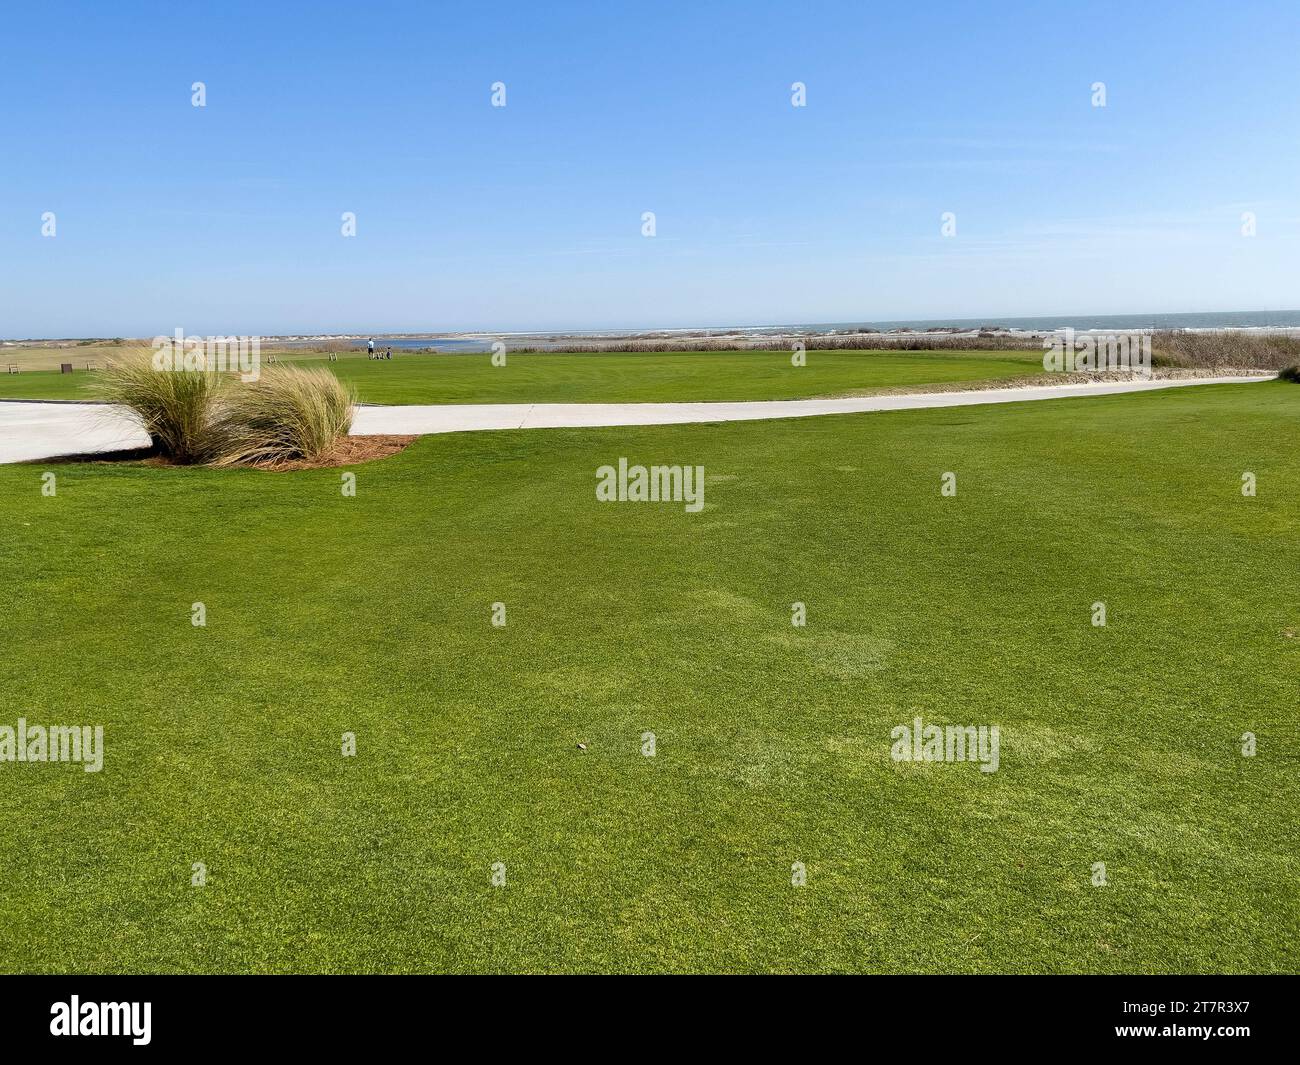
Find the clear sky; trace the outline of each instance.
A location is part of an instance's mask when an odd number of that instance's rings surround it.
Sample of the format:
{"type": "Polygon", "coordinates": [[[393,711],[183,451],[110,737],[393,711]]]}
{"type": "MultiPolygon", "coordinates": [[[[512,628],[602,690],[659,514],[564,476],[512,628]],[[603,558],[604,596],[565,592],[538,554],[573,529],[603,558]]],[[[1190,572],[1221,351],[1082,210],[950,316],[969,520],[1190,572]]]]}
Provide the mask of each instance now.
{"type": "Polygon", "coordinates": [[[711,2],[185,3],[6,4],[0,23],[0,334],[7,337],[229,333],[637,327],[1289,308],[1300,304],[1300,3],[1287,2],[711,2]],[[193,82],[206,83],[206,107],[191,106],[193,82]],[[793,82],[806,84],[806,107],[791,106],[793,82]],[[492,83],[506,84],[506,107],[492,107],[492,83]],[[356,237],[340,235],[345,211],[356,213],[356,237]],[[1256,236],[1242,236],[1242,212],[1255,213],[1256,236]],[[655,212],[656,236],[642,237],[644,211],[655,212]],[[942,213],[956,214],[956,235],[941,235],[942,213]],[[1105,82],[1106,107],[1092,106],[1096,81],[1105,82]],[[42,236],[43,213],[54,212],[55,237],[42,236]]]}

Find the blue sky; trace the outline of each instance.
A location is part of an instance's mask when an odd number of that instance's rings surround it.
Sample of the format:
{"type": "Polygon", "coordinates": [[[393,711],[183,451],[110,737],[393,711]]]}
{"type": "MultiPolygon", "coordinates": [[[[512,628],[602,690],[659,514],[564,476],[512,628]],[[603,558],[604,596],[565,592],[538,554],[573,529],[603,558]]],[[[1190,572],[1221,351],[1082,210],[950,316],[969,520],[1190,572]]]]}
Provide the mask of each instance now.
{"type": "Polygon", "coordinates": [[[1300,304],[1300,11],[1287,3],[535,3],[503,1],[467,4],[30,4],[0,15],[0,335],[8,337],[228,333],[635,327],[1290,308],[1300,304]],[[192,82],[206,83],[207,107],[191,107],[192,82]],[[356,212],[357,236],[340,235],[342,212],[356,212]],[[791,107],[793,82],[807,84],[807,107],[791,107]],[[491,107],[491,83],[505,83],[507,107],[491,107]],[[656,237],[641,236],[643,211],[656,213],[656,237]],[[1092,107],[1093,82],[1105,82],[1107,107],[1092,107]],[[941,236],[942,213],[956,214],[956,236],[941,236]],[[42,237],[42,213],[55,212],[56,236],[42,237]],[[1255,237],[1241,235],[1244,211],[1257,217],[1255,237]]]}

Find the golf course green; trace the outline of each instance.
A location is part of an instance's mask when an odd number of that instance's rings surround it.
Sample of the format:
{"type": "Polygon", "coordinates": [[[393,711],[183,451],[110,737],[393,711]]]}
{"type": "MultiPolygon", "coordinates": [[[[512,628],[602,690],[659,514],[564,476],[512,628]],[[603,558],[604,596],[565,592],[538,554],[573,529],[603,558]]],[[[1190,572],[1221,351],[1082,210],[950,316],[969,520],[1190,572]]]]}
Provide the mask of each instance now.
{"type": "MultiPolygon", "coordinates": [[[[1300,969],[1300,859],[1296,836],[1300,606],[1294,577],[1300,533],[1300,387],[1273,381],[1087,399],[711,425],[466,433],[424,437],[398,456],[357,467],[281,473],[111,463],[4,465],[2,723],[103,725],[103,770],[64,763],[0,763],[0,968],[13,972],[255,972],[434,971],[1279,972],[1300,969]],[[596,500],[596,470],[619,460],[704,467],[704,507],[596,500]],[[928,723],[1000,727],[1000,766],[893,761],[890,731],[919,717],[928,723]]],[[[340,363],[365,398],[381,402],[787,398],[901,384],[1009,376],[1021,355],[906,357],[813,352],[801,371],[784,355],[684,356],[648,376],[631,355],[593,379],[581,356],[340,363]]]]}

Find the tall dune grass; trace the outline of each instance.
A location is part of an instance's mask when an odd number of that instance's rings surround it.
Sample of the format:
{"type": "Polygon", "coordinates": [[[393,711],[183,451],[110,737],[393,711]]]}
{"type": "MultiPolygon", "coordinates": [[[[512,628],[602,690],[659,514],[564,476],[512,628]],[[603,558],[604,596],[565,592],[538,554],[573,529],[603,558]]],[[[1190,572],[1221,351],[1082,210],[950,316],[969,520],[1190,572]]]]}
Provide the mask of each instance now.
{"type": "Polygon", "coordinates": [[[138,419],[158,452],[179,465],[207,462],[216,452],[213,411],[215,403],[224,386],[221,374],[206,370],[160,371],[154,367],[150,349],[132,349],[119,354],[100,373],[98,382],[105,398],[129,408],[138,419]]]}
{"type": "Polygon", "coordinates": [[[544,347],[527,344],[507,346],[510,353],[527,354],[563,353],[567,354],[746,351],[789,351],[795,339],[803,343],[805,350],[838,350],[861,351],[893,350],[908,351],[981,351],[1042,350],[1042,338],[1004,335],[955,336],[932,334],[917,336],[899,336],[870,332],[848,335],[824,336],[793,333],[778,338],[721,336],[714,338],[666,339],[659,340],[631,339],[568,343],[557,337],[556,346],[544,347]]]}
{"type": "MultiPolygon", "coordinates": [[[[866,331],[830,336],[792,333],[781,337],[739,337],[732,335],[684,339],[613,338],[584,343],[563,343],[563,352],[576,354],[738,350],[787,351],[797,338],[807,350],[935,351],[1043,351],[1045,334],[1005,334],[990,327],[974,335],[951,335],[938,333],[910,336],[866,331]]],[[[1153,360],[1159,366],[1206,369],[1281,369],[1300,360],[1300,338],[1280,332],[1248,332],[1233,330],[1190,333],[1172,330],[1152,331],[1153,360]]],[[[508,346],[512,353],[548,353],[554,349],[525,344],[508,346]]],[[[1114,329],[1115,336],[1134,331],[1114,329]]]]}
{"type": "Polygon", "coordinates": [[[210,466],[272,465],[295,460],[317,460],[327,455],[350,429],[355,407],[355,392],[326,369],[304,369],[292,366],[265,367],[258,382],[231,385],[222,399],[215,427],[216,451],[209,460],[210,466]]]}
{"type": "Polygon", "coordinates": [[[1231,331],[1191,332],[1158,332],[1153,335],[1153,353],[1157,364],[1212,369],[1252,369],[1281,370],[1300,361],[1300,337],[1279,333],[1231,331]]]}
{"type": "Polygon", "coordinates": [[[115,357],[99,377],[103,397],[133,411],[159,454],[180,465],[205,464],[213,466],[270,465],[296,460],[314,461],[328,454],[349,431],[354,412],[355,394],[327,370],[280,366],[263,367],[258,381],[244,383],[232,375],[209,370],[157,370],[150,350],[132,350],[115,357]]]}

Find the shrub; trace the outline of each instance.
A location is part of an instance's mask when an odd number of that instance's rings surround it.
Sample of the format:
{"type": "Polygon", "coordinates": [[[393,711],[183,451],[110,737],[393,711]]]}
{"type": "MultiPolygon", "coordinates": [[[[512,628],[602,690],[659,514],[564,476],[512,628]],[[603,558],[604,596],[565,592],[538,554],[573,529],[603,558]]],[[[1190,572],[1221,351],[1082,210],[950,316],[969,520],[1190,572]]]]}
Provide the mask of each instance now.
{"type": "Polygon", "coordinates": [[[1300,364],[1295,364],[1282,369],[1279,374],[1279,379],[1293,383],[1300,383],[1300,364]]]}
{"type": "Polygon", "coordinates": [[[222,398],[214,427],[215,452],[208,461],[215,466],[248,465],[270,465],[293,460],[316,460],[327,454],[349,430],[354,413],[355,393],[327,370],[280,366],[264,367],[259,381],[231,385],[222,398]]]}
{"type": "Polygon", "coordinates": [[[115,357],[100,374],[99,382],[105,399],[126,406],[135,414],[158,452],[177,464],[193,464],[209,460],[215,452],[213,405],[224,384],[220,373],[204,370],[184,370],[166,371],[155,369],[150,350],[132,350],[115,357]]]}

